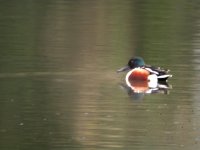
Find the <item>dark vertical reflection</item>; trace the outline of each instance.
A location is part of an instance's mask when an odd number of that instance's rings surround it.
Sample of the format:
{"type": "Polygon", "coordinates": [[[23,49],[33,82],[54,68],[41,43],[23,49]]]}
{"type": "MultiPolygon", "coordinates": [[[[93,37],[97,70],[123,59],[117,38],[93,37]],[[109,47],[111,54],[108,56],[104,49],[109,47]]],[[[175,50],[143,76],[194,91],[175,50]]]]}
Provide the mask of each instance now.
{"type": "MultiPolygon", "coordinates": [[[[166,139],[170,144],[174,139],[178,145],[184,146],[195,142],[195,132],[197,132],[193,130],[193,125],[199,122],[190,122],[193,115],[194,107],[193,91],[195,89],[192,84],[196,78],[194,75],[194,67],[193,60],[194,58],[192,48],[193,42],[192,40],[194,35],[197,31],[196,25],[196,21],[198,12],[198,8],[199,4],[196,2],[182,1],[180,4],[180,1],[168,1],[164,2],[152,1],[144,1],[142,2],[137,2],[137,12],[139,12],[137,17],[138,21],[138,35],[139,39],[138,43],[139,50],[136,52],[140,55],[145,56],[145,60],[154,64],[167,67],[171,69],[174,76],[172,79],[173,81],[173,90],[167,102],[175,103],[177,105],[171,105],[172,107],[166,112],[161,112],[165,114],[169,113],[173,114],[165,116],[166,121],[164,128],[162,124],[158,127],[164,129],[172,125],[172,121],[176,124],[182,124],[182,128],[176,129],[177,134],[171,139],[166,139]],[[193,137],[193,141],[188,141],[188,137],[193,137]],[[178,106],[180,101],[182,105],[178,106]],[[172,96],[177,95],[174,97],[172,96]],[[187,114],[189,115],[182,115],[187,114]]],[[[156,122],[161,119],[162,120],[163,116],[161,115],[156,122]]],[[[177,125],[173,125],[174,127],[177,125]]]]}

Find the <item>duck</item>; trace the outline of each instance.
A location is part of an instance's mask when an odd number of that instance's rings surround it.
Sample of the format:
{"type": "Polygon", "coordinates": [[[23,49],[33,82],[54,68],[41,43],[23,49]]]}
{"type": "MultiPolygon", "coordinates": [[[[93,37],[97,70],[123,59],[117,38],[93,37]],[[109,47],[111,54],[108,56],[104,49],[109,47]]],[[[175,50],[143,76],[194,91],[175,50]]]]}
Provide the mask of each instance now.
{"type": "Polygon", "coordinates": [[[117,72],[121,72],[128,71],[128,72],[125,79],[128,84],[130,84],[131,81],[143,81],[147,82],[152,83],[152,86],[158,85],[154,83],[161,82],[165,82],[169,79],[168,78],[172,77],[172,75],[168,73],[171,71],[168,69],[164,69],[160,67],[150,66],[152,65],[146,65],[143,58],[141,57],[134,57],[129,60],[127,65],[117,70],[117,72]]]}

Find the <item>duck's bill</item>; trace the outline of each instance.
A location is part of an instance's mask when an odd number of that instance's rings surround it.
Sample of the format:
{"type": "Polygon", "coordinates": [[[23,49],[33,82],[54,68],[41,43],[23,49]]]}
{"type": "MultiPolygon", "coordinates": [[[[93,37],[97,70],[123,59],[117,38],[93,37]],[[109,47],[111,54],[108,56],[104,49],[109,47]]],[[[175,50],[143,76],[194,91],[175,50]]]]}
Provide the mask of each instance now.
{"type": "Polygon", "coordinates": [[[117,72],[122,72],[130,70],[130,68],[127,64],[127,66],[125,66],[117,70],[117,72]]]}

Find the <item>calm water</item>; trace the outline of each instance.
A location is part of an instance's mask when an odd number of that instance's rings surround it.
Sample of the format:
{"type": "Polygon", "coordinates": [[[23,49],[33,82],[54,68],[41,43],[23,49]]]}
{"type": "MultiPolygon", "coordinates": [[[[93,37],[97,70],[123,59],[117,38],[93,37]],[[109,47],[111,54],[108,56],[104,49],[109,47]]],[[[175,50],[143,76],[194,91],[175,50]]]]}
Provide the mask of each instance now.
{"type": "Polygon", "coordinates": [[[180,4],[179,0],[161,2],[157,0],[152,1],[126,0],[104,1],[92,0],[78,1],[52,0],[44,1],[23,0],[19,1],[2,1],[0,7],[0,140],[0,150],[17,150],[82,149],[111,149],[164,150],[196,150],[200,148],[200,19],[200,4],[198,0],[189,1],[183,0],[180,4]],[[173,76],[169,81],[170,88],[166,94],[148,94],[134,95],[124,87],[125,74],[117,74],[116,70],[126,64],[129,58],[136,55],[143,57],[146,63],[170,69],[173,76]]]}

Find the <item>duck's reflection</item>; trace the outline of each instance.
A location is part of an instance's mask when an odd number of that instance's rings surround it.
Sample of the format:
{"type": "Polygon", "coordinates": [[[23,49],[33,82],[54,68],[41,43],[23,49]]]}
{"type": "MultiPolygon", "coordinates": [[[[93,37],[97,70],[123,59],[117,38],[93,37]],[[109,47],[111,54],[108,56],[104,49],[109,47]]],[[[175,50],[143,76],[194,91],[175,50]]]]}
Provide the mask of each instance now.
{"type": "Polygon", "coordinates": [[[172,85],[169,84],[165,81],[154,83],[152,83],[148,81],[140,81],[132,80],[130,81],[125,83],[121,83],[120,86],[123,90],[127,92],[129,96],[135,100],[139,100],[143,99],[145,95],[150,94],[169,94],[169,90],[172,89],[172,85]]]}

